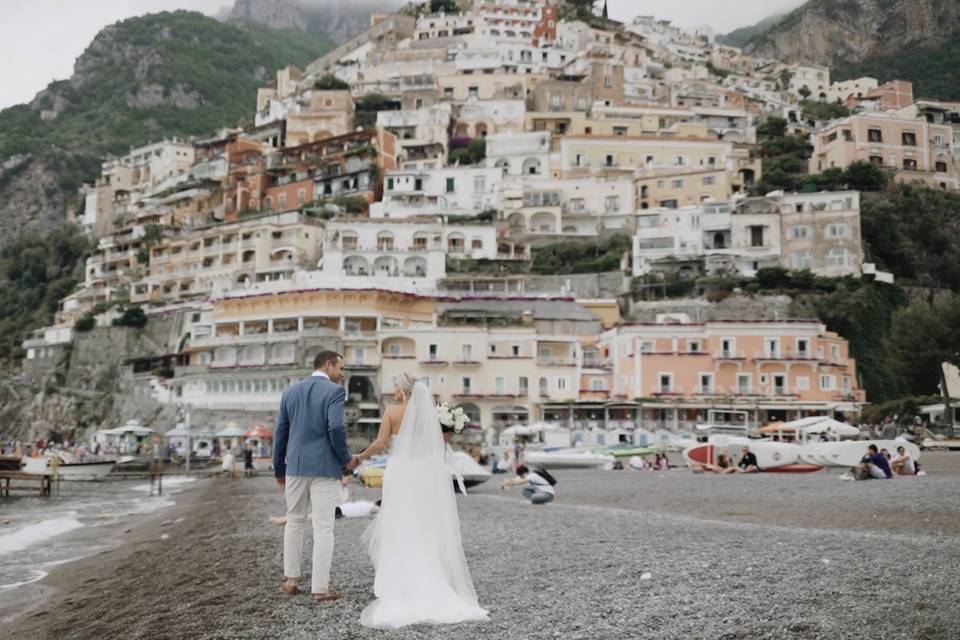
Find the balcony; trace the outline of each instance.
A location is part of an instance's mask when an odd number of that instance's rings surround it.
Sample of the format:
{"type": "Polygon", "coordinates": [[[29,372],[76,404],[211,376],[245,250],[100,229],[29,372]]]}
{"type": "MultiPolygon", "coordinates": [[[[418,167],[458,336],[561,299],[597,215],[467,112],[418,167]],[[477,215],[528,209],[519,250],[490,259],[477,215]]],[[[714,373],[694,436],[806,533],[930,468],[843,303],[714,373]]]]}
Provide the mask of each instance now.
{"type": "Polygon", "coordinates": [[[714,353],[714,359],[721,360],[746,360],[746,355],[743,351],[727,350],[721,350],[714,353]]]}
{"type": "Polygon", "coordinates": [[[538,356],[537,360],[538,366],[559,367],[575,367],[577,363],[573,358],[538,356]]]}
{"type": "Polygon", "coordinates": [[[450,363],[448,361],[442,360],[432,357],[427,360],[421,360],[420,363],[423,366],[446,366],[450,363]]]}
{"type": "Polygon", "coordinates": [[[802,351],[780,350],[776,351],[755,352],[754,356],[754,360],[761,361],[814,361],[818,359],[811,350],[802,351]]]}
{"type": "Polygon", "coordinates": [[[457,360],[452,363],[456,366],[461,366],[472,367],[479,366],[482,364],[480,361],[470,360],[457,360]]]}
{"type": "Polygon", "coordinates": [[[604,369],[611,369],[613,365],[609,359],[599,358],[583,358],[583,368],[604,369]]]}

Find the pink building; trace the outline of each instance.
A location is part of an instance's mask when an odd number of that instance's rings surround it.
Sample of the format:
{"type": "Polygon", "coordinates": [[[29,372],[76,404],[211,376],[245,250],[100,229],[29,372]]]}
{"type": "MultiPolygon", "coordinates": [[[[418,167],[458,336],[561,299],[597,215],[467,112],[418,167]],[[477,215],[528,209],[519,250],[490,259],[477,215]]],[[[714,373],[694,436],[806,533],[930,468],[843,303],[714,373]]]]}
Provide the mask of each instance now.
{"type": "Polygon", "coordinates": [[[836,121],[811,136],[813,151],[809,163],[810,173],[819,173],[829,168],[844,169],[853,162],[864,161],[896,170],[897,179],[905,182],[920,181],[941,189],[955,189],[959,187],[953,148],[953,131],[949,125],[933,124],[925,120],[904,118],[892,113],[872,113],[851,116],[836,121]]]}
{"type": "Polygon", "coordinates": [[[857,412],[866,395],[858,386],[855,360],[850,357],[847,341],[817,321],[716,321],[699,324],[670,323],[622,325],[601,334],[598,344],[600,355],[609,365],[609,407],[620,402],[637,424],[647,429],[666,428],[691,429],[696,422],[704,422],[710,409],[745,411],[753,425],[811,415],[857,412]]]}

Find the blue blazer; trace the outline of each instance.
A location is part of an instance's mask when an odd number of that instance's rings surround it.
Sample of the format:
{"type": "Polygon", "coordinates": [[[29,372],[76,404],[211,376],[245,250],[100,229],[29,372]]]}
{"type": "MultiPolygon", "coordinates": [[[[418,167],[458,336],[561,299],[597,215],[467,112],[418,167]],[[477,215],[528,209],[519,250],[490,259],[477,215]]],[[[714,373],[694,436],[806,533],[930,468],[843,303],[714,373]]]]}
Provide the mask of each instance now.
{"type": "Polygon", "coordinates": [[[339,478],[345,465],[349,463],[352,457],[347,447],[344,417],[345,392],[343,388],[323,376],[311,376],[291,386],[282,395],[274,441],[273,462],[276,477],[294,476],[339,478]]]}

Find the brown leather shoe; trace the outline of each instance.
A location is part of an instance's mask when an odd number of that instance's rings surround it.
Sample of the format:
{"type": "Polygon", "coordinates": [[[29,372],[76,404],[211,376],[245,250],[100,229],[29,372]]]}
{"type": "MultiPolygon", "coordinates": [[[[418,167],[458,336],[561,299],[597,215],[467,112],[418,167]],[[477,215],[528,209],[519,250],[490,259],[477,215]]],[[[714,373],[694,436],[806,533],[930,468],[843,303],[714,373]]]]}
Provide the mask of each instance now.
{"type": "Polygon", "coordinates": [[[285,581],[280,585],[280,591],[286,594],[291,596],[296,595],[300,592],[298,585],[292,585],[285,581]]]}
{"type": "Polygon", "coordinates": [[[316,602],[319,603],[334,601],[340,599],[342,596],[342,594],[331,589],[324,593],[314,593],[312,594],[316,602]]]}

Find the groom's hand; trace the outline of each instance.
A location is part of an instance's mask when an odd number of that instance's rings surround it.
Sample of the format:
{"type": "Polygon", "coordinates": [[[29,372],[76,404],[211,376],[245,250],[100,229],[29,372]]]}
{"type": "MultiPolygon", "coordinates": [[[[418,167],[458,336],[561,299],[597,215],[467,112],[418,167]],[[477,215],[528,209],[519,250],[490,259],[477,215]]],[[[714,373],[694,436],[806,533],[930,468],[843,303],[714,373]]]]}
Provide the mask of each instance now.
{"type": "Polygon", "coordinates": [[[354,455],[351,459],[347,464],[345,468],[349,471],[351,471],[356,468],[360,464],[360,460],[358,456],[354,455]]]}
{"type": "Polygon", "coordinates": [[[277,484],[281,487],[285,487],[285,476],[281,476],[276,478],[277,484]]]}

